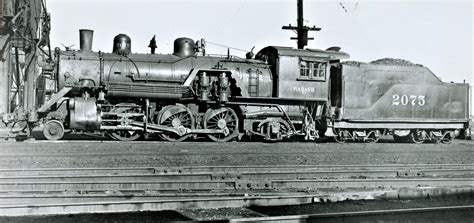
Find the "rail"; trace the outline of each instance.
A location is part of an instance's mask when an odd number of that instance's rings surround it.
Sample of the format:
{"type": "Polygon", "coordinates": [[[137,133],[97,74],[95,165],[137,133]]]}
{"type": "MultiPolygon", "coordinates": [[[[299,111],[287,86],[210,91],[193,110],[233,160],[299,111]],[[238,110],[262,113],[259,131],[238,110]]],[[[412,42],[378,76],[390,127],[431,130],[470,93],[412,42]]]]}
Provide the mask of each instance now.
{"type": "Polygon", "coordinates": [[[196,166],[116,168],[58,168],[36,169],[0,169],[0,216],[13,216],[59,214],[165,210],[190,207],[210,208],[221,207],[239,207],[253,205],[281,205],[313,203],[325,199],[363,199],[383,196],[387,197],[440,195],[454,193],[471,193],[474,186],[474,165],[442,164],[413,164],[411,165],[336,165],[276,166],[196,166]],[[408,193],[399,191],[406,188],[420,190],[421,192],[408,193]]]}
{"type": "MultiPolygon", "coordinates": [[[[463,206],[445,206],[439,207],[417,208],[398,209],[388,210],[363,211],[349,212],[327,213],[316,214],[300,215],[277,216],[267,217],[262,217],[239,219],[232,219],[228,222],[234,223],[243,222],[270,222],[274,223],[283,222],[312,222],[317,221],[344,222],[359,222],[363,216],[363,222],[393,222],[394,219],[397,219],[397,215],[408,214],[410,215],[424,213],[436,213],[454,211],[461,211],[472,212],[474,209],[474,205],[465,205],[463,206]],[[380,219],[381,218],[376,216],[386,216],[389,215],[389,217],[380,219]],[[335,219],[341,219],[338,221],[335,219]]],[[[409,222],[417,222],[417,220],[412,217],[409,222]]],[[[426,221],[426,219],[418,219],[421,221],[426,221]]],[[[399,220],[394,222],[400,222],[399,220]]]]}

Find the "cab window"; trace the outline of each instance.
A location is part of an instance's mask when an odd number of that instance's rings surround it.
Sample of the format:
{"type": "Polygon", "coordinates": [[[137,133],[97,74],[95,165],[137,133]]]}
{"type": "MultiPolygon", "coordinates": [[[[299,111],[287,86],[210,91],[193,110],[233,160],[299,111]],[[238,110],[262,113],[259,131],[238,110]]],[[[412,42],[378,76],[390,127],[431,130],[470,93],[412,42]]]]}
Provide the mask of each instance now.
{"type": "Polygon", "coordinates": [[[301,60],[299,66],[300,64],[300,75],[298,79],[305,80],[320,80],[324,81],[326,77],[326,68],[327,66],[325,62],[309,61],[307,61],[301,60]]]}
{"type": "Polygon", "coordinates": [[[301,61],[300,64],[300,77],[309,78],[310,76],[310,62],[305,61],[301,61]]]}

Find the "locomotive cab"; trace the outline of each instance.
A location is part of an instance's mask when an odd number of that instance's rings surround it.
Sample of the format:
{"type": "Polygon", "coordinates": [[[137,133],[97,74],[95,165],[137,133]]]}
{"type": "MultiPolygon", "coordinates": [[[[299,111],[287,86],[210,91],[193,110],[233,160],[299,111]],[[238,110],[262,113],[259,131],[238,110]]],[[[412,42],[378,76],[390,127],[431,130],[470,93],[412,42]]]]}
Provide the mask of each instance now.
{"type": "Polygon", "coordinates": [[[296,49],[288,47],[279,47],[271,46],[263,49],[257,54],[256,59],[265,60],[272,66],[273,80],[274,84],[273,97],[302,100],[315,101],[328,101],[329,93],[330,62],[336,60],[345,59],[350,56],[343,52],[328,51],[313,49],[296,49]]]}
{"type": "Polygon", "coordinates": [[[296,49],[288,47],[282,47],[270,46],[263,49],[256,55],[256,59],[265,61],[272,67],[273,91],[273,100],[286,101],[290,106],[286,107],[289,114],[298,114],[303,116],[300,119],[307,138],[318,137],[322,132],[325,135],[332,132],[327,130],[331,125],[331,119],[328,112],[331,105],[329,105],[331,84],[330,79],[331,63],[350,57],[347,53],[327,50],[309,49],[296,49]],[[317,132],[313,136],[311,131],[317,132]]]}

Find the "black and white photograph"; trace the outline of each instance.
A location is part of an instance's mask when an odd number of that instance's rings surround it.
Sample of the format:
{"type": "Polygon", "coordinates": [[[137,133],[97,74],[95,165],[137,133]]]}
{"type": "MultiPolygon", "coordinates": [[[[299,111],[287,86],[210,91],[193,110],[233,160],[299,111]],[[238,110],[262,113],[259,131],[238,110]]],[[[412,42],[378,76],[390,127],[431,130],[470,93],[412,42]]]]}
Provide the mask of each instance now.
{"type": "Polygon", "coordinates": [[[409,223],[474,222],[474,98],[474,2],[469,0],[83,0],[0,0],[0,222],[52,223],[75,222],[258,222],[409,223]]]}

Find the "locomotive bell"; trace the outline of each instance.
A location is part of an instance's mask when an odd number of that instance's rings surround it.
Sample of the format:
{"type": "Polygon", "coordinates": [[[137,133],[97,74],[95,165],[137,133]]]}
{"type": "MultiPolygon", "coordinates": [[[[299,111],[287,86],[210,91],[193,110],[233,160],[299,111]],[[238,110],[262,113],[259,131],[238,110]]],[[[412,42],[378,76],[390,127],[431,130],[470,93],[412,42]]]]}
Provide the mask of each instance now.
{"type": "Polygon", "coordinates": [[[131,53],[131,41],[130,37],[125,34],[120,34],[116,36],[115,37],[113,43],[113,53],[120,55],[124,55],[125,56],[131,53]]]}
{"type": "Polygon", "coordinates": [[[179,56],[180,57],[184,57],[193,56],[195,53],[195,44],[193,40],[189,38],[181,37],[183,38],[179,38],[174,41],[174,50],[173,55],[179,56]]]}

